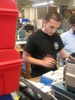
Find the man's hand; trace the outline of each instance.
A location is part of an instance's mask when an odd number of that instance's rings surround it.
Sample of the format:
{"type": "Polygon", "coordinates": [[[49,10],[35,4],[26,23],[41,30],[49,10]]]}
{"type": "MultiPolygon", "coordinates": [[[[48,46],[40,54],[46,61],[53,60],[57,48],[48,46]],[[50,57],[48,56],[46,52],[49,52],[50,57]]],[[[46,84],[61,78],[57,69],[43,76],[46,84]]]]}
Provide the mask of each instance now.
{"type": "Polygon", "coordinates": [[[56,65],[56,61],[53,57],[49,56],[45,56],[42,60],[43,60],[43,66],[46,66],[48,68],[52,68],[56,65]]]}

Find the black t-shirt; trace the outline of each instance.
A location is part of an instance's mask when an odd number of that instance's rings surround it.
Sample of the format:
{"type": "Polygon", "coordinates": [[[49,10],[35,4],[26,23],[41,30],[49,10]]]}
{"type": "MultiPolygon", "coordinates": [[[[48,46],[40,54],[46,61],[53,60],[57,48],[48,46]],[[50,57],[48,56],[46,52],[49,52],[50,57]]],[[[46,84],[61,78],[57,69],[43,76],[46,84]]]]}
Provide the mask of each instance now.
{"type": "MultiPolygon", "coordinates": [[[[25,51],[31,54],[31,56],[38,59],[42,59],[43,57],[47,55],[51,55],[52,56],[56,59],[56,55],[64,46],[59,35],[55,33],[51,36],[48,35],[41,30],[36,31],[38,32],[34,32],[33,35],[32,33],[28,39],[27,43],[24,48],[25,51]]],[[[45,68],[44,66],[40,67],[42,66],[32,65],[31,64],[32,74],[37,73],[38,74],[40,74],[36,76],[39,76],[40,75],[51,70],[55,70],[57,68],[45,68]]]]}

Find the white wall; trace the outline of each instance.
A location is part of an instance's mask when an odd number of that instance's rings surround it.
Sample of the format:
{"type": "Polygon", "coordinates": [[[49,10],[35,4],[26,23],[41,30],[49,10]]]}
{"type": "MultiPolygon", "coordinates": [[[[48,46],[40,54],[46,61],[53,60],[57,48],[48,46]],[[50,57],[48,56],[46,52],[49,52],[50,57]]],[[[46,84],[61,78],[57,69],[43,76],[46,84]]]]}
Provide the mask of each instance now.
{"type": "MultiPolygon", "coordinates": [[[[31,19],[29,20],[37,19],[37,13],[38,15],[37,11],[39,11],[32,7],[28,8],[30,7],[25,7],[24,10],[25,17],[31,19]]],[[[72,7],[73,6],[75,6],[75,0],[55,0],[55,4],[65,5],[68,6],[68,5],[72,7]]],[[[70,7],[69,6],[69,8],[70,8],[70,7]]]]}
{"type": "Polygon", "coordinates": [[[75,0],[61,0],[62,4],[64,5],[71,6],[75,6],[75,0]]]}
{"type": "Polygon", "coordinates": [[[25,17],[30,19],[31,20],[35,19],[35,10],[36,9],[27,7],[25,8],[24,9],[24,13],[25,17]]]}

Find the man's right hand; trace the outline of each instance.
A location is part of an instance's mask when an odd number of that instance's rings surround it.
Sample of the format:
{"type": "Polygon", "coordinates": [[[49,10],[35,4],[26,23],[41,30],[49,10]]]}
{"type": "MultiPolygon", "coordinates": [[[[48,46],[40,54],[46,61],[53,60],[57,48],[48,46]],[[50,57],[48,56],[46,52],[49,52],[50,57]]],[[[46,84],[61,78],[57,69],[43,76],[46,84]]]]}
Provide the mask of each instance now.
{"type": "Polygon", "coordinates": [[[43,66],[46,66],[48,68],[52,68],[56,65],[56,61],[53,57],[49,56],[45,56],[42,60],[43,62],[43,66]]]}

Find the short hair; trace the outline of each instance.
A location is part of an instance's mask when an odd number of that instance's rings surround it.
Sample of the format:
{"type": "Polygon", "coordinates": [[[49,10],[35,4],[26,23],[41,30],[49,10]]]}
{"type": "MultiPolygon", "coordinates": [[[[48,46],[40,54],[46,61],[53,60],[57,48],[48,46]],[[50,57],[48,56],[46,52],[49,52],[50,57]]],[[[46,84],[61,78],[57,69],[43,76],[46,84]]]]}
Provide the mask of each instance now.
{"type": "Polygon", "coordinates": [[[75,24],[75,14],[74,14],[70,17],[69,22],[71,24],[75,24]]]}
{"type": "Polygon", "coordinates": [[[47,23],[50,19],[53,19],[59,22],[63,21],[62,20],[61,15],[59,13],[55,12],[48,12],[43,19],[44,21],[45,19],[47,23]]]}

